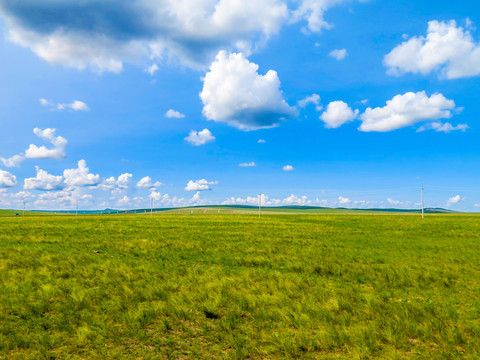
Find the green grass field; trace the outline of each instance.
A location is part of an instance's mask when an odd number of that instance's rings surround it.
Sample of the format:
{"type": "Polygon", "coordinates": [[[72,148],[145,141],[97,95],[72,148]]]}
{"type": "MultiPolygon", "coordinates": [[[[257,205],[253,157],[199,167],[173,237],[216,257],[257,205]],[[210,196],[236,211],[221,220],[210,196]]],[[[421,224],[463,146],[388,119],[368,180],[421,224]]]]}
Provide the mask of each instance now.
{"type": "Polygon", "coordinates": [[[479,359],[480,354],[480,216],[463,214],[419,216],[405,215],[269,215],[261,217],[245,214],[160,214],[154,215],[0,217],[0,358],[13,359],[381,359],[479,359]]]}

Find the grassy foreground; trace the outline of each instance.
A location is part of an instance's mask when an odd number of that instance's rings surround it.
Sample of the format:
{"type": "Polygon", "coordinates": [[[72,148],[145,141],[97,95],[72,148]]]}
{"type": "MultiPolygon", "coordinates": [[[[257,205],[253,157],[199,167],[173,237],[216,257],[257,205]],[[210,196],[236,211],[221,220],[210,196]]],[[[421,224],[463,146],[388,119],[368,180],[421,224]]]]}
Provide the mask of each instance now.
{"type": "Polygon", "coordinates": [[[398,215],[270,215],[259,218],[253,215],[211,215],[164,214],[151,217],[143,215],[89,216],[37,216],[0,218],[0,359],[84,359],[88,358],[171,359],[368,359],[479,359],[480,353],[480,215],[440,215],[425,217],[398,215]]]}

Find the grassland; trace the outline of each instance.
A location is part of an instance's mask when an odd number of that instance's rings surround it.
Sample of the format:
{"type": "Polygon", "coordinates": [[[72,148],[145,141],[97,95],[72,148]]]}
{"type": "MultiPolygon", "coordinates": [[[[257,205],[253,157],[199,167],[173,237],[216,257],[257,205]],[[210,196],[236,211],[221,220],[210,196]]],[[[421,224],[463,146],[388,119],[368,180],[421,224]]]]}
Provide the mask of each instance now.
{"type": "Polygon", "coordinates": [[[432,215],[423,219],[409,215],[270,215],[259,218],[252,214],[195,214],[121,215],[0,217],[0,359],[85,359],[89,358],[148,359],[405,359],[479,359],[480,353],[480,217],[475,215],[432,215]]]}

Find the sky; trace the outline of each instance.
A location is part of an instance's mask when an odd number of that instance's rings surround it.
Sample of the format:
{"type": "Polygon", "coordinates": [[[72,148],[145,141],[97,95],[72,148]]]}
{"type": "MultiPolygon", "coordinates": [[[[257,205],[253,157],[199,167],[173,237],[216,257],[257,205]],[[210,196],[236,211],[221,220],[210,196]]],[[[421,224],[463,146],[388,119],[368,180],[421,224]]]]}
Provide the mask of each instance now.
{"type": "Polygon", "coordinates": [[[16,208],[59,210],[74,209],[120,209],[163,207],[220,204],[257,205],[259,193],[265,206],[298,205],[357,208],[420,208],[421,190],[424,186],[425,207],[440,207],[461,211],[480,211],[479,87],[480,83],[480,4],[475,0],[457,2],[434,0],[106,0],[0,0],[0,208],[16,208]]]}

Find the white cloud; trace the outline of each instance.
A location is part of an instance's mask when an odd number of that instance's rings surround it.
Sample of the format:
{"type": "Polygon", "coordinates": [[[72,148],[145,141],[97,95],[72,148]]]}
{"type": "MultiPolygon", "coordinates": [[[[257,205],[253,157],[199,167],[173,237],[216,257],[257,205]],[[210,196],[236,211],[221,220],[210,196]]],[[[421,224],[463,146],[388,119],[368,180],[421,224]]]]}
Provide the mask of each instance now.
{"type": "Polygon", "coordinates": [[[282,121],[296,117],[297,109],[289,106],[283,98],[280,88],[280,81],[275,71],[269,70],[266,75],[258,75],[258,65],[250,62],[241,53],[231,54],[221,51],[216,57],[204,79],[204,85],[200,96],[204,104],[203,113],[206,118],[217,122],[224,122],[239,129],[247,131],[275,127],[282,121]]]}
{"type": "Polygon", "coordinates": [[[100,175],[95,175],[89,172],[86,161],[82,159],[78,163],[78,169],[64,169],[63,175],[65,179],[65,183],[69,186],[74,186],[79,187],[99,185],[100,181],[100,175]]]}
{"type": "Polygon", "coordinates": [[[285,165],[282,169],[283,171],[287,171],[288,172],[293,171],[295,170],[293,166],[291,165],[285,165]]]}
{"type": "Polygon", "coordinates": [[[55,136],[55,129],[49,128],[43,130],[38,128],[34,128],[34,134],[55,146],[52,150],[43,145],[39,147],[31,143],[29,147],[25,152],[25,157],[35,159],[53,159],[60,160],[66,158],[66,153],[65,151],[68,144],[68,141],[64,138],[60,136],[55,136]]]}
{"type": "Polygon", "coordinates": [[[433,130],[437,132],[440,132],[449,133],[453,131],[460,131],[465,132],[470,127],[466,124],[459,124],[455,126],[447,122],[446,123],[436,122],[431,122],[433,123],[428,123],[424,125],[417,129],[417,132],[422,132],[428,130],[433,130]]]}
{"type": "Polygon", "coordinates": [[[299,101],[298,100],[298,105],[302,108],[304,108],[308,106],[309,104],[313,104],[317,106],[316,107],[317,111],[319,111],[323,108],[320,105],[320,99],[321,99],[319,95],[314,93],[315,94],[310,95],[299,101]]]}
{"type": "Polygon", "coordinates": [[[75,111],[89,111],[90,109],[87,104],[81,101],[75,100],[73,103],[69,104],[59,104],[57,105],[57,109],[60,110],[69,109],[75,111]]]}
{"type": "Polygon", "coordinates": [[[17,183],[16,176],[6,171],[0,170],[0,188],[11,187],[16,185],[17,183]]]}
{"type": "Polygon", "coordinates": [[[43,106],[51,106],[51,103],[47,100],[43,98],[39,99],[40,104],[43,106]]]}
{"type": "Polygon", "coordinates": [[[262,144],[266,143],[266,140],[262,139],[259,139],[257,142],[257,143],[262,144]]]}
{"type": "Polygon", "coordinates": [[[337,60],[338,61],[345,59],[348,54],[346,49],[335,49],[329,53],[329,56],[337,60]]]}
{"type": "Polygon", "coordinates": [[[192,203],[198,203],[200,200],[200,193],[201,195],[200,191],[197,191],[193,196],[191,200],[192,203]]]}
{"type": "Polygon", "coordinates": [[[199,146],[215,140],[215,138],[212,134],[208,129],[204,129],[204,130],[198,132],[193,130],[191,130],[189,134],[185,139],[188,142],[195,146],[199,146]]]}
{"type": "Polygon", "coordinates": [[[255,162],[248,162],[246,163],[240,163],[239,166],[242,167],[254,167],[256,166],[255,162]]]}
{"type": "Polygon", "coordinates": [[[55,105],[55,104],[43,98],[42,97],[39,101],[42,106],[51,108],[53,110],[65,110],[67,109],[75,111],[90,111],[90,109],[86,103],[82,101],[76,100],[69,104],[68,103],[60,104],[55,105]]]}
{"type": "Polygon", "coordinates": [[[338,203],[341,205],[346,205],[351,203],[352,201],[348,198],[341,196],[339,196],[338,199],[338,203]]]}
{"type": "MultiPolygon", "coordinates": [[[[196,68],[202,68],[211,61],[219,50],[238,51],[250,51],[261,47],[273,35],[277,34],[283,25],[306,21],[305,32],[316,32],[333,27],[324,20],[325,12],[330,8],[347,0],[300,0],[296,1],[280,0],[197,0],[81,1],[64,1],[59,3],[50,1],[7,1],[2,4],[0,14],[9,29],[8,37],[12,42],[28,48],[41,58],[51,63],[81,69],[89,68],[98,72],[109,71],[115,73],[121,72],[125,62],[138,63],[140,59],[145,63],[177,59],[184,65],[196,68]]],[[[152,73],[156,71],[155,64],[147,67],[147,72],[152,73]]]]}
{"type": "Polygon", "coordinates": [[[263,41],[273,34],[277,33],[282,25],[287,21],[289,14],[285,0],[244,0],[172,1],[150,0],[129,2],[120,1],[71,3],[67,2],[55,5],[48,3],[35,3],[33,16],[31,6],[19,4],[4,4],[1,11],[10,29],[9,38],[13,42],[30,49],[46,61],[79,69],[90,68],[98,72],[107,71],[117,73],[122,71],[124,62],[137,62],[140,57],[154,59],[177,57],[185,65],[198,68],[208,62],[220,49],[251,48],[254,43],[263,41]]]}
{"type": "Polygon", "coordinates": [[[200,179],[202,180],[195,180],[197,181],[190,180],[185,188],[186,191],[202,191],[209,190],[211,189],[211,185],[217,185],[219,181],[208,181],[204,179],[200,179]]]}
{"type": "Polygon", "coordinates": [[[133,175],[129,173],[125,173],[120,175],[116,180],[114,176],[113,176],[104,180],[101,184],[98,185],[98,188],[102,190],[111,190],[115,192],[120,192],[123,190],[127,190],[129,186],[130,181],[133,175]]]}
{"type": "Polygon", "coordinates": [[[149,73],[152,77],[159,69],[159,68],[157,64],[153,64],[149,66],[145,69],[145,72],[149,73]]]}
{"type": "Polygon", "coordinates": [[[457,196],[454,196],[448,199],[447,203],[447,207],[448,206],[455,204],[458,204],[461,200],[462,202],[462,199],[460,195],[455,195],[457,196]]]}
{"type": "Polygon", "coordinates": [[[331,29],[332,25],[327,22],[324,18],[324,13],[330,8],[335,5],[340,4],[346,0],[302,0],[299,7],[293,11],[291,21],[293,22],[297,22],[301,20],[307,20],[307,27],[302,30],[306,33],[311,32],[317,33],[320,32],[324,29],[331,29]]]}
{"type": "Polygon", "coordinates": [[[307,196],[303,196],[299,197],[293,194],[288,197],[284,199],[283,198],[282,204],[287,205],[295,205],[308,206],[312,205],[312,201],[307,199],[309,198],[307,196]]]}
{"type": "Polygon", "coordinates": [[[175,195],[173,198],[168,195],[170,194],[161,194],[160,192],[152,191],[150,195],[150,198],[154,200],[154,205],[155,207],[160,205],[165,207],[167,206],[171,207],[186,206],[194,202],[199,201],[194,199],[198,198],[199,200],[199,195],[198,197],[196,193],[193,197],[192,200],[188,201],[183,198],[177,198],[175,195]]]}
{"type": "Polygon", "coordinates": [[[7,158],[0,157],[0,161],[2,162],[4,166],[9,167],[19,167],[21,163],[25,160],[25,157],[22,155],[14,155],[13,157],[7,158]]]}
{"type": "Polygon", "coordinates": [[[152,181],[151,177],[147,176],[146,176],[139,181],[136,186],[139,188],[154,188],[164,186],[164,184],[158,181],[154,183],[152,181]]]}
{"type": "Polygon", "coordinates": [[[125,189],[127,189],[130,181],[132,177],[132,174],[128,173],[123,173],[125,174],[122,174],[118,177],[116,185],[120,188],[125,189]]]}
{"type": "Polygon", "coordinates": [[[325,127],[330,128],[337,128],[346,123],[354,120],[358,115],[359,111],[357,110],[353,111],[345,102],[341,101],[335,101],[328,104],[326,111],[320,116],[320,119],[325,122],[325,127]]]}
{"type": "Polygon", "coordinates": [[[24,190],[55,190],[62,189],[64,185],[64,181],[63,176],[56,176],[49,174],[45,171],[36,166],[36,171],[37,173],[35,178],[28,178],[24,179],[24,190]]]}
{"type": "Polygon", "coordinates": [[[456,109],[454,101],[446,98],[441,94],[437,93],[428,97],[424,91],[416,93],[410,92],[403,95],[397,95],[391,100],[387,101],[386,106],[382,108],[367,108],[365,112],[360,117],[362,124],[358,130],[368,132],[372,131],[385,132],[395,130],[404,127],[410,126],[420,121],[433,120],[452,117],[452,110],[456,109]]]}
{"type": "Polygon", "coordinates": [[[176,119],[184,118],[185,116],[185,115],[175,110],[171,109],[170,109],[166,112],[165,116],[168,118],[178,118],[176,119]]]}
{"type": "Polygon", "coordinates": [[[420,73],[424,75],[437,71],[441,77],[452,79],[475,76],[480,74],[480,44],[474,40],[470,32],[461,27],[457,27],[456,21],[445,22],[431,21],[428,24],[427,35],[412,38],[393,49],[384,59],[384,65],[388,68],[387,72],[392,75],[401,75],[408,72],[415,73],[420,73]]]}
{"type": "Polygon", "coordinates": [[[126,195],[123,196],[123,197],[118,200],[117,201],[117,205],[120,206],[128,206],[131,202],[131,198],[126,195]]]}

